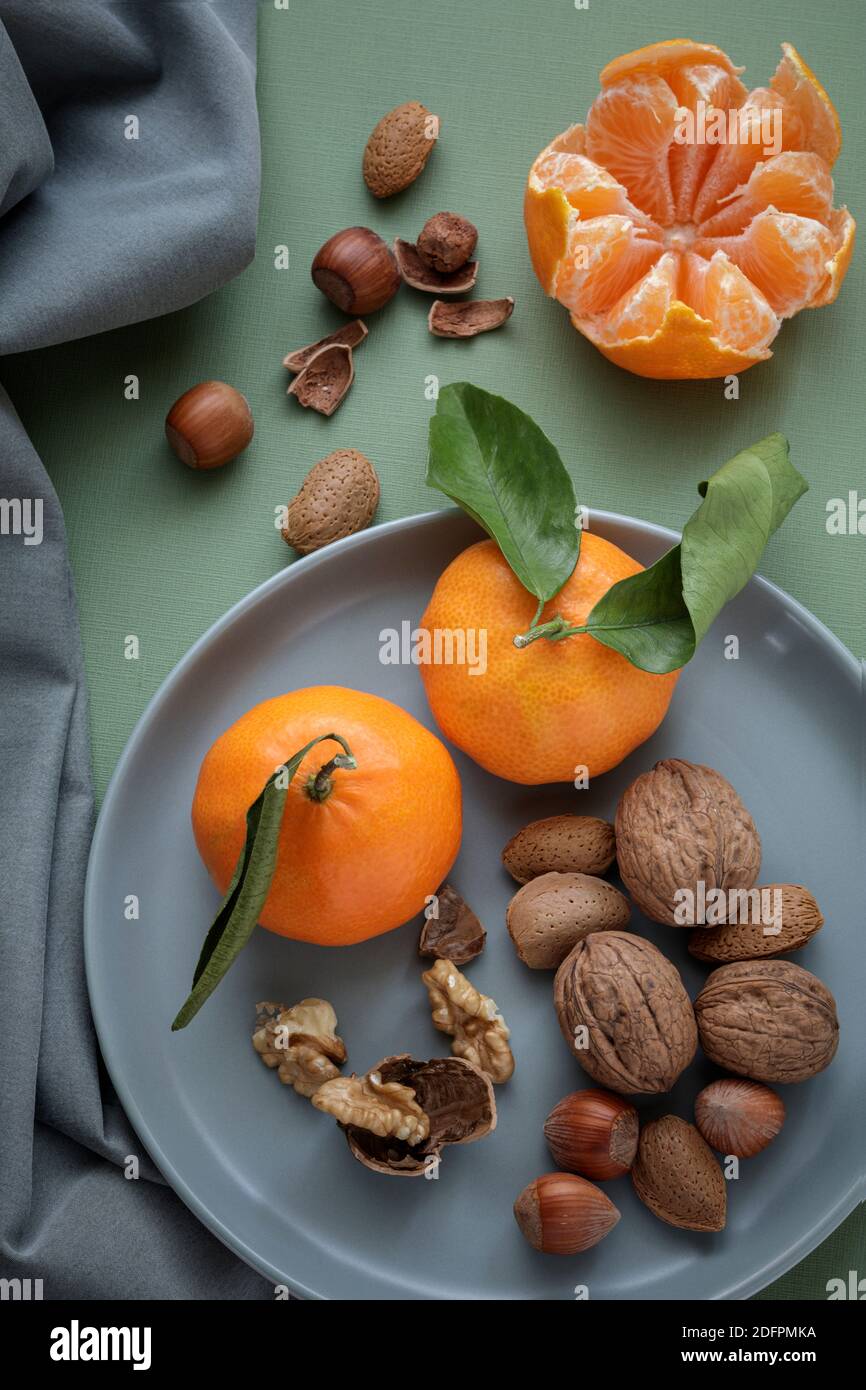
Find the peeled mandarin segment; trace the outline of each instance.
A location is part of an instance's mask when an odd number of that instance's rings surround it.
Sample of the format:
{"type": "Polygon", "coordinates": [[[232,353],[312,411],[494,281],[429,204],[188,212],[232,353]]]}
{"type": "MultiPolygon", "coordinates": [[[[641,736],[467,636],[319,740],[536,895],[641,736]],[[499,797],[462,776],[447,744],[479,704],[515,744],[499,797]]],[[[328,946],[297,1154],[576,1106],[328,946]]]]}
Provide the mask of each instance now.
{"type": "Polygon", "coordinates": [[[584,220],[609,214],[618,214],[629,217],[638,224],[658,232],[659,230],[651,220],[630,202],[626,189],[607,171],[584,155],[548,150],[537,160],[530,174],[530,184],[541,191],[551,187],[558,187],[584,220]]]}
{"type": "Polygon", "coordinates": [[[640,336],[650,337],[662,326],[671,303],[676,296],[679,274],[680,256],[667,251],[648,272],[616,302],[609,312],[598,320],[596,326],[599,337],[612,344],[640,336]]]}
{"type": "Polygon", "coordinates": [[[756,215],[770,206],[779,211],[810,217],[828,224],[831,216],[834,186],[828,165],[818,154],[805,152],[784,152],[756,166],[746,184],[740,186],[723,200],[718,212],[700,227],[701,236],[735,235],[743,230],[756,215]]]}
{"type": "Polygon", "coordinates": [[[846,208],[832,211],[829,221],[830,231],[834,237],[837,249],[828,267],[828,278],[826,283],[809,303],[807,307],[816,308],[831,304],[837,297],[849,265],[853,251],[856,229],[855,221],[846,208]]]}
{"type": "MultiPolygon", "coordinates": [[[[723,67],[709,64],[679,69],[667,75],[667,80],[682,111],[690,111],[696,118],[702,107],[708,115],[714,110],[726,111],[742,104],[747,94],[742,82],[723,67]]],[[[681,143],[676,137],[670,149],[669,166],[677,223],[690,221],[697,194],[717,149],[705,141],[699,142],[696,138],[690,143],[681,143]]],[[[682,128],[685,134],[690,133],[685,123],[682,128]]],[[[699,133],[695,127],[694,137],[699,133]]]]}
{"type": "Polygon", "coordinates": [[[801,126],[796,110],[789,107],[780,94],[765,88],[758,88],[750,93],[745,103],[734,114],[736,122],[733,131],[734,139],[715,146],[715,154],[694,206],[693,221],[698,225],[717,212],[719,204],[739,186],[747,182],[756,165],[785,150],[801,148],[801,126]],[[773,149],[774,138],[780,139],[781,149],[773,149]]]}
{"type": "Polygon", "coordinates": [[[838,156],[842,145],[841,129],[838,115],[824,88],[793,46],[787,43],[782,43],[783,56],[771,81],[771,88],[782,96],[788,105],[799,113],[804,136],[803,149],[819,154],[831,168],[838,156]]]}
{"type": "Polygon", "coordinates": [[[721,67],[733,76],[744,70],[735,66],[724,51],[712,44],[693,41],[688,39],[674,39],[654,43],[620,56],[606,65],[600,73],[600,83],[603,88],[618,82],[624,77],[645,74],[668,76],[670,72],[687,65],[691,66],[708,64],[721,67]]]}
{"type": "Polygon", "coordinates": [[[766,349],[779,332],[781,322],[762,293],[722,251],[716,251],[710,261],[690,252],[684,258],[680,297],[702,317],[712,323],[714,334],[722,344],[739,351],[766,349]]]}
{"type": "Polygon", "coordinates": [[[575,217],[569,229],[567,248],[556,273],[553,295],[576,315],[591,315],[603,312],[637,281],[664,251],[661,243],[642,234],[629,218],[611,215],[584,222],[575,217]]]}
{"type": "Polygon", "coordinates": [[[673,138],[677,105],[672,89],[661,78],[648,76],[638,79],[625,79],[614,86],[604,89],[590,108],[586,125],[586,146],[589,157],[606,168],[627,190],[629,198],[643,211],[664,227],[674,222],[674,202],[668,167],[668,154],[673,138]]]}
{"type": "Polygon", "coordinates": [[[723,251],[763,293],[777,314],[788,318],[810,303],[825,289],[837,244],[831,231],[816,220],[779,212],[770,207],[758,215],[744,232],[735,237],[703,238],[696,242],[694,248],[697,253],[708,257],[717,249],[723,251]]]}
{"type": "Polygon", "coordinates": [[[710,379],[740,372],[773,355],[768,348],[740,352],[724,345],[714,335],[713,326],[680,300],[673,300],[662,325],[651,337],[642,336],[613,343],[605,340],[598,331],[599,319],[580,319],[572,315],[572,325],[591,341],[606,358],[618,366],[639,376],[659,380],[710,379]]]}

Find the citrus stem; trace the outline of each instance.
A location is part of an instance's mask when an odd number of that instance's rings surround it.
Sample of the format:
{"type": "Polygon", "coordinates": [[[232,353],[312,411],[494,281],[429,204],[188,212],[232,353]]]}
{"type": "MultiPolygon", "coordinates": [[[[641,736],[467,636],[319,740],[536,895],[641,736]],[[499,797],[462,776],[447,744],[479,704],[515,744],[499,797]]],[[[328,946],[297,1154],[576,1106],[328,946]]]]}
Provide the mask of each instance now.
{"type": "Polygon", "coordinates": [[[584,626],[569,626],[560,614],[542,624],[533,623],[526,633],[516,635],[513,639],[513,643],[518,649],[523,649],[539,638],[545,638],[551,641],[557,641],[570,636],[584,634],[588,629],[584,626]]]}
{"type": "Polygon", "coordinates": [[[324,802],[330,795],[333,790],[333,782],[331,774],[337,769],[356,769],[357,762],[348,745],[342,737],[333,733],[330,737],[338,741],[344,750],[344,753],[336,755],[321,767],[316,774],[310,774],[307,780],[305,790],[308,797],[317,802],[324,802]]]}

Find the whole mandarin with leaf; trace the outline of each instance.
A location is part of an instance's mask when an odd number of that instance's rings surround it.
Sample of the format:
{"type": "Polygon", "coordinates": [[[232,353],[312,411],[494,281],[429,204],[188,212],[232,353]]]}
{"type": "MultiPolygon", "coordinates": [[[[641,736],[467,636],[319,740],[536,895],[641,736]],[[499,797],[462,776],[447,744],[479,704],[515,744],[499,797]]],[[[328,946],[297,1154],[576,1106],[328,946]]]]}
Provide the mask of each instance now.
{"type": "Polygon", "coordinates": [[[747,91],[731,58],[712,44],[677,39],[656,43],[614,59],[600,73],[601,89],[583,125],[577,123],[552,141],[533,163],[525,192],[524,214],[531,259],[542,288],[570,311],[573,325],[612,362],[638,375],[654,378],[710,378],[739,372],[771,356],[770,346],[784,321],[803,309],[830,305],[838,294],[854,249],[855,221],[845,207],[834,208],[833,165],[841,149],[840,122],[827,93],[796,50],[788,43],[769,86],[747,91]]]}
{"type": "Polygon", "coordinates": [[[246,840],[247,813],[277,769],[314,738],[332,729],[349,744],[357,767],[320,771],[335,749],[322,742],[305,756],[288,787],[279,835],[275,869],[259,924],[280,935],[329,946],[352,944],[397,928],[420,912],[446,876],[458,854],[461,838],[461,788],[454,761],[440,740],[402,708],[378,696],[336,686],[321,686],[298,690],[269,699],[249,710],[216,740],[202,762],[192,807],[192,823],[198,851],[221,894],[229,888],[246,840]]]}
{"type": "MultiPolygon", "coordinates": [[[[538,601],[524,588],[492,539],[473,544],[454,559],[439,579],[419,626],[432,630],[487,630],[486,670],[474,675],[466,664],[421,664],[420,669],[431,709],[444,735],[492,774],[520,783],[573,782],[578,768],[587,767],[590,778],[614,767],[657,729],[666,713],[680,672],[658,675],[640,669],[586,632],[556,641],[539,640],[521,649],[513,639],[531,627],[538,601]]],[[[541,612],[540,625],[559,614],[569,625],[583,625],[597,602],[616,583],[645,568],[613,543],[585,530],[577,564],[563,587],[541,612]]]]}

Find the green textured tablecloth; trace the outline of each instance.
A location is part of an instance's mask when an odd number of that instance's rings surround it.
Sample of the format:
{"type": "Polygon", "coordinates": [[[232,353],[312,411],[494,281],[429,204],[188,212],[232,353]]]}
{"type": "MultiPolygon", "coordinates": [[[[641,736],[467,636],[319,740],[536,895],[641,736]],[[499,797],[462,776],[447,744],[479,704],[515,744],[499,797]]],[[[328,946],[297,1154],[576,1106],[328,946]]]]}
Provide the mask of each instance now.
{"type": "MultiPolygon", "coordinates": [[[[811,490],[768,546],[761,570],[804,603],[860,657],[866,656],[866,536],[827,533],[827,502],[866,488],[863,454],[866,304],[861,254],[834,308],[802,314],[780,332],[772,360],[741,376],[739,401],[725,400],[722,382],[662,384],[642,380],[614,368],[570,328],[565,310],[543,297],[530,269],[521,220],[522,189],[531,159],[553,135],[583,116],[597,89],[597,70],[613,56],[654,40],[684,35],[683,5],[672,0],[590,0],[586,11],[565,0],[294,0],[284,10],[261,0],[259,39],[259,90],[263,151],[263,185],[257,260],[233,285],[188,311],[101,337],[5,361],[2,377],[58,490],[66,516],[90,683],[95,781],[100,794],[146,701],[192,642],[235,601],[291,559],[273,519],[313,461],[340,445],[359,448],[374,461],[383,483],[380,521],[443,504],[423,483],[429,380],[469,379],[527,408],[557,443],[585,503],[679,527],[696,505],[696,482],[740,448],[775,428],[786,433],[811,490]],[[428,215],[444,207],[468,214],[480,229],[478,295],[515,295],[515,316],[502,331],[463,344],[434,339],[426,331],[427,300],[406,289],[370,322],[370,338],[357,355],[355,388],[329,421],[286,400],[282,355],[342,321],[309,282],[309,263],[323,239],[355,222],[413,238],[428,215]],[[239,463],[209,476],[188,471],[167,451],[161,427],[167,407],[189,384],[206,377],[226,378],[246,393],[255,413],[257,438],[239,463]],[[359,160],[368,132],[385,109],[414,97],[441,116],[441,139],[422,178],[401,197],[378,204],[362,185],[359,160]],[[125,378],[139,378],[139,400],[125,399],[125,378]],[[139,638],[139,659],[126,659],[125,638],[139,638]],[[289,248],[289,269],[274,266],[278,247],[289,248]]],[[[767,83],[785,39],[795,44],[828,88],[842,119],[845,145],[836,169],[837,201],[866,216],[866,104],[862,94],[863,5],[855,0],[820,6],[805,0],[733,0],[726,6],[692,0],[686,36],[716,42],[745,67],[748,86],[767,83]]],[[[862,1206],[822,1247],[760,1297],[825,1298],[827,1279],[866,1272],[866,1220],[862,1206]]]]}

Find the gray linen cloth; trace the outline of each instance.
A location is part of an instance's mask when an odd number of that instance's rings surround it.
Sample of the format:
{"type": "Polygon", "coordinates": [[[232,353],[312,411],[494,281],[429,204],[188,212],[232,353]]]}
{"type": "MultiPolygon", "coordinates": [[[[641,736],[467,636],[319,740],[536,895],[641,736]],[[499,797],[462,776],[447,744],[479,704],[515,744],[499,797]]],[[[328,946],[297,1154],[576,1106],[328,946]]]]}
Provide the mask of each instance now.
{"type": "MultiPolygon", "coordinates": [[[[83,965],[82,897],[93,814],[85,689],[77,617],[60,506],[44,469],[0,386],[0,1276],[41,1281],[44,1299],[269,1298],[273,1290],[204,1229],[163,1182],[131,1129],[104,1073],[89,1012],[83,965]],[[129,1154],[141,1159],[141,1180],[127,1180],[122,1167],[129,1154]]],[[[0,0],[0,354],[52,344],[165,313],[193,302],[238,273],[253,256],[259,184],[259,152],[255,89],[256,0],[0,0]],[[130,115],[138,118],[138,141],[126,138],[130,115]]]]}

